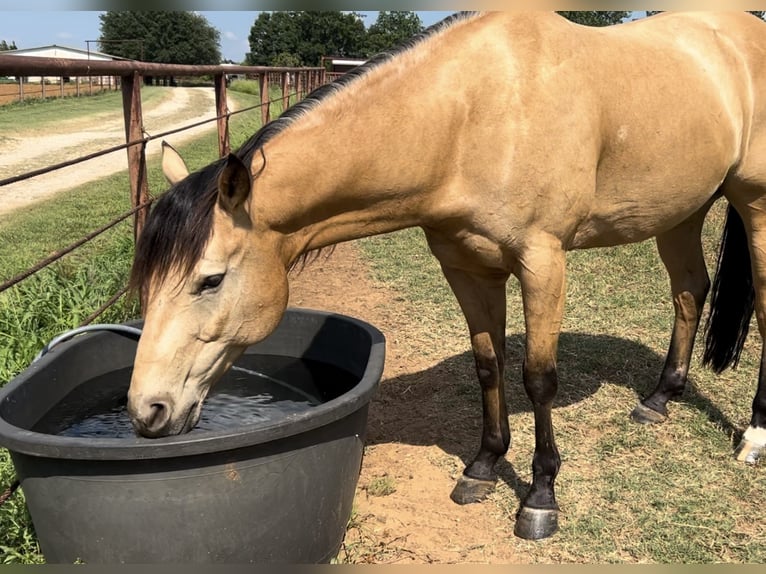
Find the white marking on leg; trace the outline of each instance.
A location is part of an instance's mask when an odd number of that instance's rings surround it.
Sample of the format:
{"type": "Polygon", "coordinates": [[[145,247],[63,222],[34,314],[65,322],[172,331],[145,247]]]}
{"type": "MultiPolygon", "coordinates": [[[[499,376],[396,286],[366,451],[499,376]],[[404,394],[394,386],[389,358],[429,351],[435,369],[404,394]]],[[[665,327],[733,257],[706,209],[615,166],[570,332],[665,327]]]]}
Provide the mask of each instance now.
{"type": "Polygon", "coordinates": [[[743,438],[749,442],[762,447],[766,447],[766,428],[755,427],[749,426],[745,433],[744,432],[743,438]]]}

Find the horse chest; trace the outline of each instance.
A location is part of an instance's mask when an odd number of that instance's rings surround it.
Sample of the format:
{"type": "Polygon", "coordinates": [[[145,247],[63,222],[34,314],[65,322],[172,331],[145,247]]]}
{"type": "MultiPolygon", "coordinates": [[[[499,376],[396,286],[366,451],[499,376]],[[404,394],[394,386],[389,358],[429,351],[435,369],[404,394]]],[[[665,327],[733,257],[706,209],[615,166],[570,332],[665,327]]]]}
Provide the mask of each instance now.
{"type": "Polygon", "coordinates": [[[467,232],[447,233],[430,230],[425,230],[430,249],[442,265],[474,272],[499,272],[503,274],[509,273],[512,266],[512,257],[502,245],[496,241],[475,233],[467,232]]]}

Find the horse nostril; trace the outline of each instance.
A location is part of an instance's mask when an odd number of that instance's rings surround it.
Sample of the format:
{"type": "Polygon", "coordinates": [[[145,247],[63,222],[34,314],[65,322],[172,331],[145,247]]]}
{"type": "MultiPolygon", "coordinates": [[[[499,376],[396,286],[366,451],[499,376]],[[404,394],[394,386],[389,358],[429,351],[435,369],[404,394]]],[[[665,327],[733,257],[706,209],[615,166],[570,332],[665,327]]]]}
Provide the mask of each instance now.
{"type": "Polygon", "coordinates": [[[147,409],[144,411],[139,410],[134,418],[134,425],[140,434],[149,437],[154,437],[161,436],[169,424],[171,411],[169,403],[162,401],[156,401],[149,404],[147,409]]]}
{"type": "Polygon", "coordinates": [[[162,402],[155,402],[150,405],[150,413],[146,420],[147,427],[151,429],[156,429],[163,426],[168,419],[169,409],[166,403],[162,402]]]}

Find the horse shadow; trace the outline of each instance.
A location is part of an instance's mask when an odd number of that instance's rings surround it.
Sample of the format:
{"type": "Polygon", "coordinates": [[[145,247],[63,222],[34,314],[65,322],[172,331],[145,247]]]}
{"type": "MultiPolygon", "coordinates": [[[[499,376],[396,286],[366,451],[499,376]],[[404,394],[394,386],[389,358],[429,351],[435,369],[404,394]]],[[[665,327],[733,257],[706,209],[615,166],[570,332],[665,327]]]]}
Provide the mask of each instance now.
{"type": "MultiPolygon", "coordinates": [[[[450,357],[425,370],[384,379],[381,383],[370,408],[366,444],[397,443],[426,446],[436,445],[449,454],[457,456],[467,465],[476,453],[481,432],[481,397],[472,354],[468,351],[450,357]]],[[[559,387],[553,409],[578,403],[593,395],[605,383],[622,385],[635,391],[636,401],[648,395],[655,387],[665,358],[643,344],[617,337],[576,333],[561,333],[558,357],[559,387]]],[[[524,335],[514,334],[506,337],[506,398],[509,415],[533,411],[523,387],[520,368],[524,349],[524,335]]],[[[675,401],[692,405],[730,435],[741,433],[724,413],[695,386],[692,374],[682,396],[675,401]]],[[[522,499],[530,485],[519,477],[510,463],[502,456],[495,469],[499,477],[522,499]]]]}

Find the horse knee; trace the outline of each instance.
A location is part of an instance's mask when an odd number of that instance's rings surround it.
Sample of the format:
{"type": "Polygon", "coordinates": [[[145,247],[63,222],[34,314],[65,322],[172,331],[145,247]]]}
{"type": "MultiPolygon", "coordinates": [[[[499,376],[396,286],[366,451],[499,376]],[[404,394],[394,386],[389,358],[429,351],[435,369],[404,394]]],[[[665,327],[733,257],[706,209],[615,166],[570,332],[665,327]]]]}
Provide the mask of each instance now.
{"type": "Polygon", "coordinates": [[[534,405],[541,405],[551,403],[555,398],[558,387],[558,380],[557,371],[555,365],[551,363],[541,366],[531,365],[525,361],[523,372],[523,380],[526,393],[534,405]]]}

